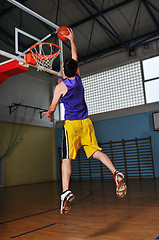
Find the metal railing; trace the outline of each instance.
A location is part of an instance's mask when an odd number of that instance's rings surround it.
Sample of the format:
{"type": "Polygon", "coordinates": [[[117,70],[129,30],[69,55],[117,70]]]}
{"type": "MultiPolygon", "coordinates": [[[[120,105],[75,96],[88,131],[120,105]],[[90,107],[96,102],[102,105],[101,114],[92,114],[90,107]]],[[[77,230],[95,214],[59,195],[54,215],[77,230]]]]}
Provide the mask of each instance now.
{"type": "MultiPolygon", "coordinates": [[[[126,178],[155,178],[155,174],[154,167],[152,147],[151,140],[151,136],[146,138],[137,138],[129,140],[124,140],[114,142],[112,141],[104,143],[99,143],[100,147],[102,147],[102,151],[107,154],[113,163],[117,170],[122,171],[126,178]]],[[[81,180],[86,179],[90,180],[95,179],[108,179],[112,178],[112,174],[107,167],[98,160],[90,158],[88,160],[82,147],[78,152],[76,159],[72,161],[72,173],[71,178],[81,180]]],[[[61,161],[61,148],[59,148],[59,157],[61,161]]]]}

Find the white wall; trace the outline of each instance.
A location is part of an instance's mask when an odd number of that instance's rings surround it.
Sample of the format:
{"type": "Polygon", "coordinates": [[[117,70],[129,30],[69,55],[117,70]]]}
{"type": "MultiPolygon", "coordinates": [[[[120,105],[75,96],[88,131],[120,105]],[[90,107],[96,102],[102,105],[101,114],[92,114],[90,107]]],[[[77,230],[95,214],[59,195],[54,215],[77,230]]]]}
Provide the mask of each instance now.
{"type": "Polygon", "coordinates": [[[80,66],[80,70],[81,76],[84,76],[99,72],[105,70],[117,67],[118,66],[122,65],[136,61],[141,60],[159,55],[159,41],[154,41],[148,45],[148,49],[143,46],[139,47],[135,50],[136,54],[137,55],[129,57],[129,53],[128,51],[124,51],[119,53],[113,53],[112,55],[103,57],[101,59],[93,61],[90,62],[80,66]]]}
{"type": "Polygon", "coordinates": [[[52,93],[56,79],[53,80],[52,75],[47,73],[42,72],[30,67],[28,72],[17,75],[9,78],[4,82],[0,86],[0,121],[9,122],[15,122],[24,124],[35,125],[40,126],[53,127],[53,123],[45,117],[45,118],[40,119],[39,111],[34,111],[34,109],[24,108],[25,107],[20,107],[10,115],[9,112],[9,106],[12,106],[13,103],[21,104],[29,106],[37,107],[45,109],[48,109],[52,98],[53,93],[52,93]]]}
{"type": "MultiPolygon", "coordinates": [[[[136,54],[135,56],[129,56],[129,52],[124,50],[124,51],[113,53],[107,56],[105,55],[101,56],[101,58],[100,59],[96,59],[93,61],[88,62],[83,64],[79,63],[80,68],[80,72],[81,76],[85,76],[102,71],[120,66],[126,64],[136,61],[142,60],[159,55],[159,40],[155,40],[157,41],[152,42],[147,45],[148,49],[143,46],[139,47],[135,50],[136,54]]],[[[53,78],[57,79],[57,77],[53,76],[53,78]]],[[[78,53],[78,48],[77,51],[78,53]]],[[[71,52],[70,55],[71,57],[71,52]]]]}

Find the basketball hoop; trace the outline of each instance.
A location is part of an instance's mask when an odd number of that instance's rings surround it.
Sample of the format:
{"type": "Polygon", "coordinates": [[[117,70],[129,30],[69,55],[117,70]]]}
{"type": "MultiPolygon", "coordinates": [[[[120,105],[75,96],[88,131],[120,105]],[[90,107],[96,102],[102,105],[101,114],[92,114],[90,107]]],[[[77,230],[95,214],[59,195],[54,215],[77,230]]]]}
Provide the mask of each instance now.
{"type": "Polygon", "coordinates": [[[38,70],[44,70],[45,72],[45,68],[48,69],[52,69],[52,66],[53,62],[55,59],[60,53],[61,52],[61,48],[57,45],[53,43],[49,43],[43,42],[44,43],[40,42],[42,43],[37,43],[33,45],[30,47],[30,51],[32,56],[36,62],[36,63],[38,70]]]}

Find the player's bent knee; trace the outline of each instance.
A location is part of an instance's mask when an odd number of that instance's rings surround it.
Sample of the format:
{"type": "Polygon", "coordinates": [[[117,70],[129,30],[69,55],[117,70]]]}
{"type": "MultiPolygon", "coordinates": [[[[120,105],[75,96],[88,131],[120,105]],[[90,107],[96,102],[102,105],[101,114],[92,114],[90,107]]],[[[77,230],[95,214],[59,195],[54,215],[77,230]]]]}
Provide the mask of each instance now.
{"type": "Polygon", "coordinates": [[[98,159],[99,157],[100,151],[98,150],[94,152],[92,156],[94,158],[98,159]]]}

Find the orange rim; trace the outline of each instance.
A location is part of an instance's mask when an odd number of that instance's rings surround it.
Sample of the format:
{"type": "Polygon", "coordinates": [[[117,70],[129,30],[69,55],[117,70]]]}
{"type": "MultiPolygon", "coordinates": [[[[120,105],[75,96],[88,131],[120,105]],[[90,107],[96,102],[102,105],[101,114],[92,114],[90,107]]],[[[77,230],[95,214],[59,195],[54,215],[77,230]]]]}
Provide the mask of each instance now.
{"type": "Polygon", "coordinates": [[[60,46],[56,45],[57,44],[44,42],[42,43],[37,43],[33,45],[30,47],[30,51],[32,55],[36,56],[36,58],[40,59],[53,58],[57,57],[58,54],[60,54],[61,50],[60,46]],[[60,49],[59,50],[59,51],[53,54],[49,55],[43,55],[35,53],[34,53],[32,49],[38,45],[52,45],[60,49]]]}

